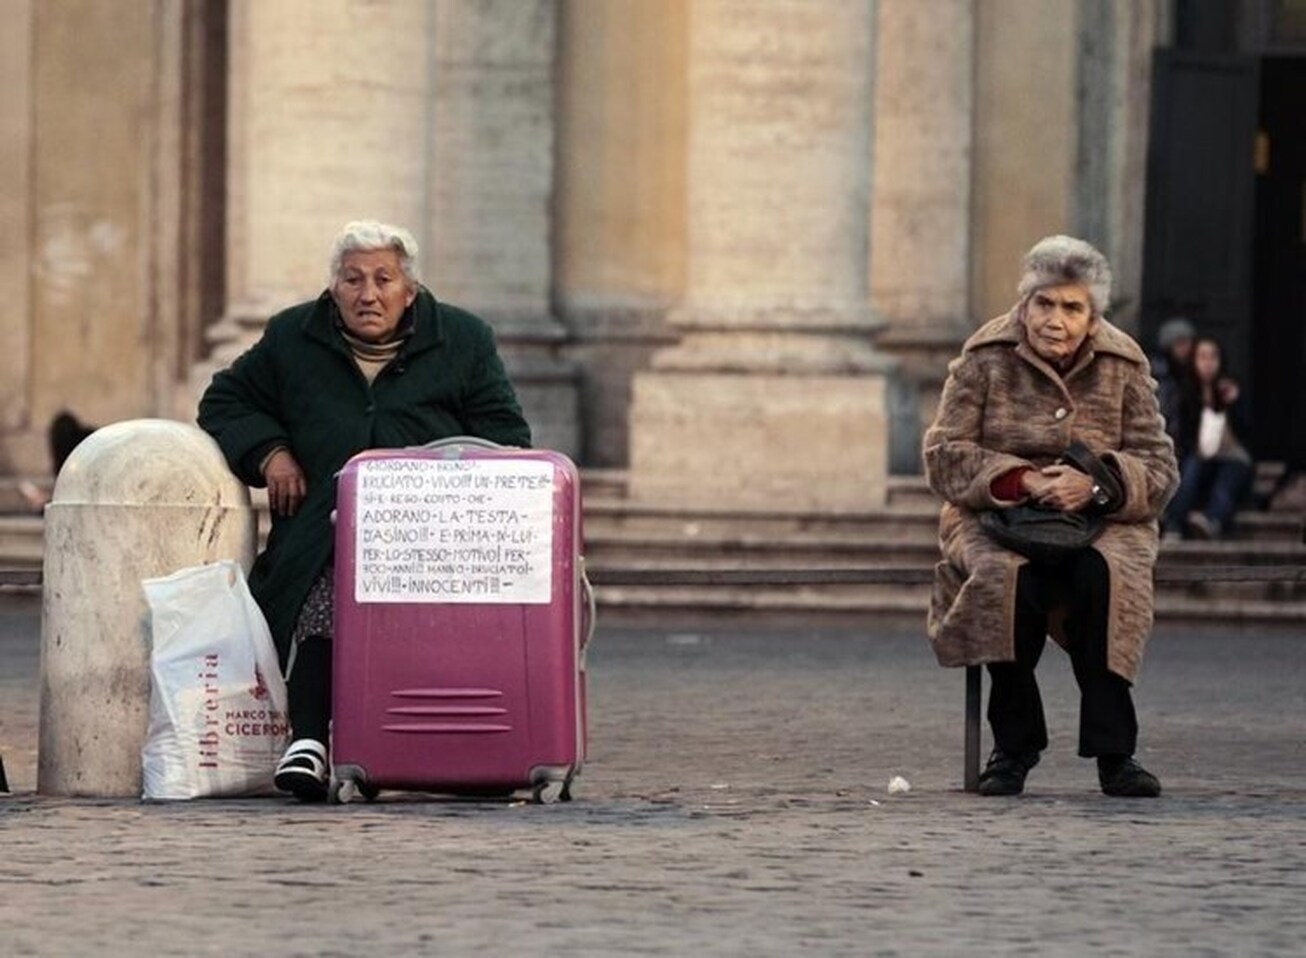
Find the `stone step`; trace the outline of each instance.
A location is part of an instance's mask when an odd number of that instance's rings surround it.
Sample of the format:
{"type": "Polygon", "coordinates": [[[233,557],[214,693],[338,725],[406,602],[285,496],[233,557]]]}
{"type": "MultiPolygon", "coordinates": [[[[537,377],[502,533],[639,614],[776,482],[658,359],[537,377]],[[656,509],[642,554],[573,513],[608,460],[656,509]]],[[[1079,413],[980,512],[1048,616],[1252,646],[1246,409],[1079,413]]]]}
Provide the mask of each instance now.
{"type": "MultiPolygon", "coordinates": [[[[671,530],[658,526],[649,531],[627,527],[611,528],[589,521],[587,508],[585,548],[591,563],[618,563],[659,560],[672,565],[708,559],[773,566],[876,565],[933,564],[938,553],[933,524],[912,530],[912,536],[893,535],[894,523],[886,523],[871,534],[864,529],[835,531],[769,532],[722,530],[712,522],[671,530]]],[[[1162,562],[1197,565],[1296,563],[1306,562],[1306,546],[1282,539],[1262,541],[1228,540],[1213,542],[1163,542],[1162,562]]],[[[0,565],[11,567],[40,566],[42,553],[43,518],[30,515],[0,515],[0,565]]],[[[262,540],[266,533],[266,513],[260,531],[262,540]]]]}
{"type": "MultiPolygon", "coordinates": [[[[586,499],[627,499],[629,487],[629,471],[624,469],[596,468],[585,468],[582,473],[582,484],[586,499]]],[[[937,508],[938,499],[928,487],[922,476],[889,476],[886,481],[887,503],[889,507],[933,504],[937,508]]]]}
{"type": "MultiPolygon", "coordinates": [[[[919,616],[922,629],[929,598],[929,586],[859,586],[844,586],[783,588],[741,587],[666,587],[616,586],[596,587],[596,597],[601,613],[620,615],[693,617],[699,615],[765,613],[771,615],[848,619],[872,615],[919,616]]],[[[1235,595],[1223,589],[1218,595],[1194,595],[1188,590],[1164,588],[1157,593],[1156,619],[1168,622],[1222,622],[1248,625],[1275,624],[1299,626],[1306,617],[1306,595],[1289,599],[1265,598],[1262,589],[1235,595]]]]}
{"type": "Polygon", "coordinates": [[[33,515],[36,511],[24,488],[31,489],[48,498],[53,483],[47,478],[12,476],[0,477],[0,516],[17,515],[33,515]]]}
{"type": "Polygon", "coordinates": [[[0,568],[38,568],[42,565],[43,547],[43,520],[40,515],[0,515],[0,568]]]}
{"type": "Polygon", "coordinates": [[[1237,513],[1232,534],[1233,540],[1244,540],[1258,542],[1286,541],[1297,542],[1306,542],[1306,517],[1286,512],[1266,512],[1250,510],[1244,510],[1237,513]]]}
{"type": "MultiPolygon", "coordinates": [[[[920,541],[839,534],[800,533],[781,538],[751,534],[655,531],[639,534],[624,530],[586,528],[585,551],[590,564],[658,563],[672,566],[693,563],[777,567],[850,567],[888,565],[933,565],[939,555],[935,536],[920,541]]],[[[1162,563],[1188,566],[1211,565],[1262,565],[1285,564],[1306,565],[1306,545],[1285,541],[1254,542],[1241,540],[1163,542],[1161,549],[1162,563]]]]}
{"type": "Polygon", "coordinates": [[[920,540],[933,540],[937,530],[938,508],[933,505],[914,505],[873,512],[855,511],[788,509],[710,509],[677,507],[592,496],[586,493],[584,507],[585,532],[677,533],[687,536],[751,535],[775,538],[807,534],[860,536],[867,538],[920,540]]]}
{"type": "Polygon", "coordinates": [[[656,532],[638,536],[623,532],[594,532],[586,529],[585,552],[589,564],[657,564],[673,566],[707,563],[723,566],[763,567],[855,567],[885,565],[931,565],[937,560],[938,548],[934,538],[911,543],[900,540],[878,540],[841,536],[791,536],[780,539],[747,535],[689,536],[656,532]]]}
{"type": "MultiPolygon", "coordinates": [[[[858,537],[918,544],[936,541],[938,504],[914,499],[888,509],[873,511],[822,511],[778,509],[707,509],[666,506],[585,494],[584,518],[587,535],[623,533],[639,536],[654,534],[681,534],[686,537],[745,536],[788,538],[805,534],[858,537]]],[[[1303,519],[1294,513],[1245,510],[1238,513],[1230,541],[1277,542],[1303,542],[1303,519]]]]}

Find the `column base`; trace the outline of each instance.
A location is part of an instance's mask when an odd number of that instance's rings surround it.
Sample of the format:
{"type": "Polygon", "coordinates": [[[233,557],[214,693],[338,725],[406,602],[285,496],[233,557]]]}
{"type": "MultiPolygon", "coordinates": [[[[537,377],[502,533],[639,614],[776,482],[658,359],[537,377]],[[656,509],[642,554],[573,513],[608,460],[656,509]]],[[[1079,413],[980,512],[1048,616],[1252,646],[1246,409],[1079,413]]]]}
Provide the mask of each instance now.
{"type": "Polygon", "coordinates": [[[668,372],[654,371],[635,376],[631,414],[630,495],[634,500],[691,507],[859,510],[885,507],[888,466],[888,374],[879,371],[850,375],[668,372]]]}
{"type": "Polygon", "coordinates": [[[501,356],[532,432],[533,446],[560,452],[577,461],[583,451],[579,411],[579,370],[575,364],[559,355],[567,340],[566,331],[553,317],[536,313],[486,310],[480,314],[495,328],[501,356]]]}

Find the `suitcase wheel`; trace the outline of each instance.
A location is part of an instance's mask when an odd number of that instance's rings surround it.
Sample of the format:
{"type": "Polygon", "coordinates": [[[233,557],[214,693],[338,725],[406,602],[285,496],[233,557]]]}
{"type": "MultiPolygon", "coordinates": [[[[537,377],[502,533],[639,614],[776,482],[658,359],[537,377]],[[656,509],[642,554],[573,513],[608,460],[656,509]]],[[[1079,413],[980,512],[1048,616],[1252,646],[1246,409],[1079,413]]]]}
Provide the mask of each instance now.
{"type": "Polygon", "coordinates": [[[361,797],[370,803],[378,797],[379,789],[368,781],[365,771],[356,766],[344,766],[334,769],[328,790],[328,799],[331,804],[347,804],[361,797]]]}
{"type": "Polygon", "coordinates": [[[571,790],[572,776],[568,777],[562,780],[555,780],[539,781],[532,787],[531,800],[533,804],[546,804],[554,802],[571,802],[573,797],[571,790]]]}

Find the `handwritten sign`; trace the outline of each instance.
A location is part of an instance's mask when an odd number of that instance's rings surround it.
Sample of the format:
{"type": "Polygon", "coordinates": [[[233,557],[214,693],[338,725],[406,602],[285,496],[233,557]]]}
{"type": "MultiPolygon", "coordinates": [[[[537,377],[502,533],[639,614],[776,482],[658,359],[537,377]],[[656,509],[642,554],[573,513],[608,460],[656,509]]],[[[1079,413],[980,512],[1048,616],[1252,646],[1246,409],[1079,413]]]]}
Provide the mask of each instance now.
{"type": "Polygon", "coordinates": [[[362,603],[466,603],[545,604],[552,598],[553,465],[542,461],[411,459],[367,459],[357,468],[355,601],[362,603]]]}

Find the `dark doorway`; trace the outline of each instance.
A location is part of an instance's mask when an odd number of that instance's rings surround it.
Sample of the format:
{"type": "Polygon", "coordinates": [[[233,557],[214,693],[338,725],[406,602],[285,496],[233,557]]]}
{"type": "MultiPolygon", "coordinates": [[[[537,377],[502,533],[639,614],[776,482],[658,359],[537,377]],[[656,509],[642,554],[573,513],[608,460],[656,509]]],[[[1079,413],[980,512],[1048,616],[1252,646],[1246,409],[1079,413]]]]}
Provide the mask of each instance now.
{"type": "Polygon", "coordinates": [[[1253,150],[1257,118],[1258,76],[1256,58],[1224,53],[1158,50],[1154,57],[1145,230],[1141,331],[1145,347],[1153,347],[1157,327],[1170,316],[1185,315],[1203,332],[1217,336],[1223,343],[1227,368],[1246,385],[1250,372],[1254,198],[1253,150]]]}
{"type": "Polygon", "coordinates": [[[1259,457],[1285,461],[1293,471],[1306,469],[1306,57],[1265,58],[1261,66],[1258,148],[1256,162],[1253,291],[1253,429],[1252,442],[1259,457]]]}

